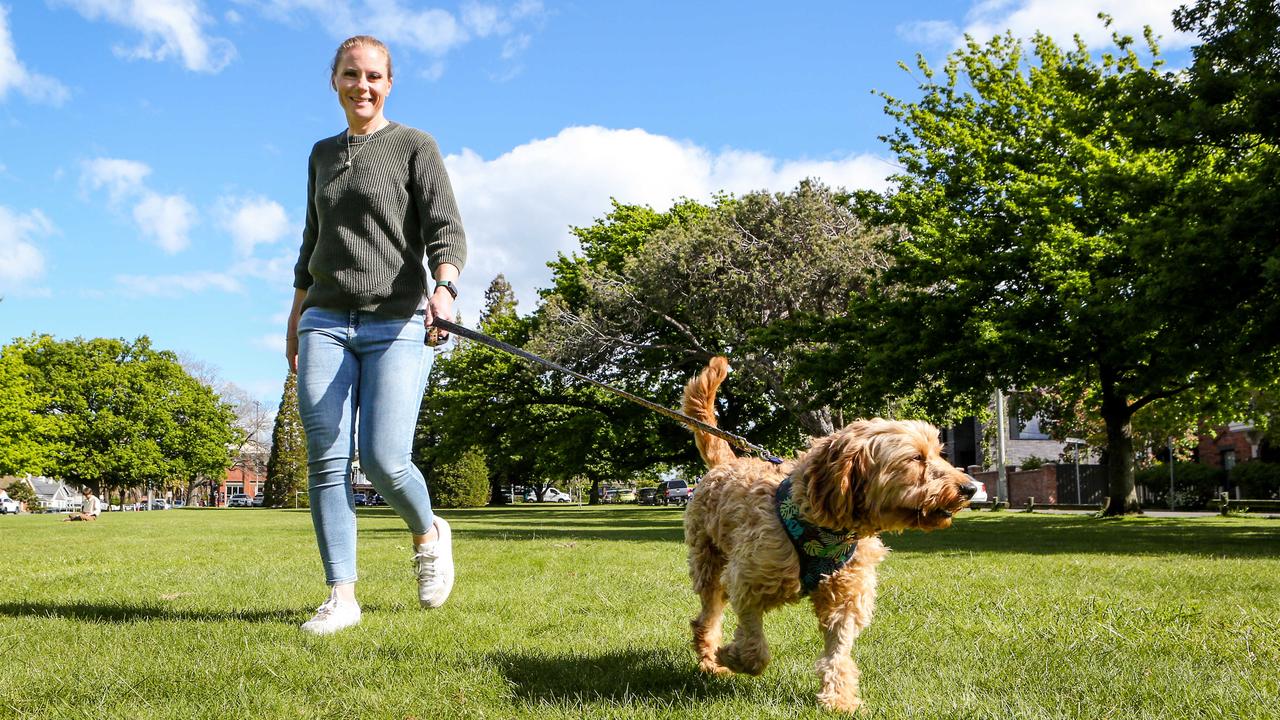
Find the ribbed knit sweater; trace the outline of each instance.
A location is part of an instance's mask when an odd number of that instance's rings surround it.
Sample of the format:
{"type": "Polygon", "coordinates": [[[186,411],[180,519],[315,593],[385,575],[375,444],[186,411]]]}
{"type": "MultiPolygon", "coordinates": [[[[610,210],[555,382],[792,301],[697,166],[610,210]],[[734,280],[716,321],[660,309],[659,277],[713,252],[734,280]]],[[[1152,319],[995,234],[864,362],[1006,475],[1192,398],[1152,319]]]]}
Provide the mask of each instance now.
{"type": "Polygon", "coordinates": [[[393,122],[372,134],[350,137],[350,159],[346,131],[315,143],[309,157],[306,219],[293,287],[308,290],[301,309],[314,306],[340,310],[362,310],[395,317],[410,317],[422,303],[427,290],[427,272],[423,265],[424,254],[433,273],[440,263],[450,263],[462,269],[466,260],[466,242],[461,220],[438,146],[428,133],[393,122]]]}

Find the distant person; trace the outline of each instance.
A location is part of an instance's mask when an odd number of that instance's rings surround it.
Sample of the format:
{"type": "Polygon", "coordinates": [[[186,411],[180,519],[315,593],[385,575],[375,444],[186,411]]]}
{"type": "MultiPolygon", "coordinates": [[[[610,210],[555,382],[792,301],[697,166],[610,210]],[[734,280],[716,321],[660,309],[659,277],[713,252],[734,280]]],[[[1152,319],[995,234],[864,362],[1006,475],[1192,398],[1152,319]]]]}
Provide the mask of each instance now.
{"type": "Polygon", "coordinates": [[[79,513],[68,516],[64,521],[95,521],[101,513],[102,507],[102,502],[93,492],[92,488],[88,487],[84,487],[82,491],[83,500],[81,504],[81,509],[79,513]]]}
{"type": "Polygon", "coordinates": [[[299,408],[307,439],[311,514],[330,595],[301,629],[322,636],[359,623],[362,614],[356,599],[356,523],[350,478],[357,437],[363,472],[412,532],[419,599],[422,607],[440,607],[451,593],[454,577],[450,526],[433,512],[423,476],[411,461],[412,439],[433,355],[424,343],[435,318],[452,319],[455,283],[466,260],[466,237],[437,143],[429,134],[385,118],[383,105],[392,88],[392,61],[386,45],[371,36],[354,36],[338,46],[331,68],[330,84],[346,117],[346,130],[314,144],[309,158],[306,218],[294,282],[294,300],[287,327],[286,358],[296,372],[299,408]]]}

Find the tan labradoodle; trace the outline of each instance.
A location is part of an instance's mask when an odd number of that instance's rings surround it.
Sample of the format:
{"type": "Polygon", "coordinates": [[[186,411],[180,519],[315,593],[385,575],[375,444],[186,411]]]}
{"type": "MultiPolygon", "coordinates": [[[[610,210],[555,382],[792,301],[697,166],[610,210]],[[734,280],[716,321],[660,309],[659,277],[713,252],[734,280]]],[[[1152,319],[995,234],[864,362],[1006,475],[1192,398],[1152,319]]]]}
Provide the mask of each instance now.
{"type": "MultiPolygon", "coordinates": [[[[697,447],[710,470],[699,484],[685,514],[684,525],[692,583],[701,600],[701,612],[691,623],[701,670],[710,674],[761,673],[771,659],[763,630],[763,614],[770,609],[811,596],[826,648],[816,667],[822,686],[817,698],[826,707],[851,713],[860,705],[857,668],[850,655],[854,639],[871,621],[876,597],[877,567],[888,553],[878,534],[912,528],[929,530],[949,527],[954,513],[965,506],[977,488],[969,477],[942,458],[938,429],[925,422],[876,419],[857,421],[815,442],[798,460],[780,465],[736,455],[723,439],[695,430],[697,447]],[[721,626],[727,603],[739,619],[733,642],[721,647],[721,626]]],[[[684,413],[714,426],[714,396],[728,371],[727,359],[718,356],[684,389],[684,413]]]]}

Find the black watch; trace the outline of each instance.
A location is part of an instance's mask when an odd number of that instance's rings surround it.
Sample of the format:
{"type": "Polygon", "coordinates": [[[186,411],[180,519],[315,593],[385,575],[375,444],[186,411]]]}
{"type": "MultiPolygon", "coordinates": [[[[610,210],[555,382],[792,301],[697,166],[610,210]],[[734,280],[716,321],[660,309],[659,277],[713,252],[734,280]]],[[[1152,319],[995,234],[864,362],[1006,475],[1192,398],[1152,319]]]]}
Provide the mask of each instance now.
{"type": "Polygon", "coordinates": [[[452,281],[446,280],[440,280],[435,283],[435,289],[443,288],[447,290],[453,299],[456,299],[458,295],[457,287],[452,281]]]}

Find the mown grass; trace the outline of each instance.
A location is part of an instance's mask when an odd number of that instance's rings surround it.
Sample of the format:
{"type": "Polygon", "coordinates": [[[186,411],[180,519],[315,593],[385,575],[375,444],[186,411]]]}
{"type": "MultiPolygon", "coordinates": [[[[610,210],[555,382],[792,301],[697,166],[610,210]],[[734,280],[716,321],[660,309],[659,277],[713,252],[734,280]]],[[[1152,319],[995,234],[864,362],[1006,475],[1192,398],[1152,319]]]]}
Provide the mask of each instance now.
{"type": "MultiPolygon", "coordinates": [[[[326,594],[306,511],[194,510],[106,515],[97,523],[58,523],[55,516],[0,517],[0,718],[821,718],[812,666],[822,645],[808,604],[790,606],[767,617],[774,661],[762,677],[706,678],[696,672],[686,626],[697,605],[686,580],[680,509],[618,507],[520,507],[446,512],[455,529],[459,580],[449,604],[434,612],[417,609],[405,533],[399,521],[383,508],[362,511],[359,537],[363,625],[327,639],[308,637],[296,629],[326,594]]],[[[855,646],[869,718],[1280,718],[1280,522],[1260,518],[1126,519],[965,512],[948,532],[890,536],[876,620],[855,646]]]]}

